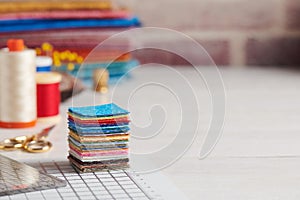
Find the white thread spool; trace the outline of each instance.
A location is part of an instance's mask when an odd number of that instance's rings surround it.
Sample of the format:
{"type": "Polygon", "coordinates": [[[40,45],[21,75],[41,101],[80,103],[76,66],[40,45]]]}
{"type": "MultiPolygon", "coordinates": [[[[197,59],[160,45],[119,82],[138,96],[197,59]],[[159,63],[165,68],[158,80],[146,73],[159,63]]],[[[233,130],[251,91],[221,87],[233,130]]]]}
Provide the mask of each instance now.
{"type": "Polygon", "coordinates": [[[49,72],[51,71],[51,67],[53,62],[51,57],[47,56],[37,56],[36,59],[36,71],[39,72],[49,72]]]}
{"type": "Polygon", "coordinates": [[[18,49],[15,51],[6,48],[0,50],[0,127],[9,128],[21,128],[30,127],[35,125],[37,116],[36,105],[36,89],[35,74],[36,66],[35,59],[36,55],[35,51],[30,49],[22,50],[18,49]]]}

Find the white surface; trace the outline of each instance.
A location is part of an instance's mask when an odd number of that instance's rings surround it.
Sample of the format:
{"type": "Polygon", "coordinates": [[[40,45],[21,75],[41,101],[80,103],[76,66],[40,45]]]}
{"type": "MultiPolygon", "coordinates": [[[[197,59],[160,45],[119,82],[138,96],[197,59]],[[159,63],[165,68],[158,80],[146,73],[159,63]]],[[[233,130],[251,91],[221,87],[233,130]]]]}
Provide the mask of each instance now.
{"type": "MultiPolygon", "coordinates": [[[[199,116],[193,116],[194,108],[188,108],[181,112],[191,112],[190,117],[199,117],[199,128],[196,140],[185,154],[176,162],[162,170],[190,199],[260,199],[264,200],[273,199],[300,199],[300,176],[298,172],[300,165],[300,97],[299,93],[300,83],[300,72],[256,68],[246,69],[220,68],[225,83],[227,99],[225,127],[221,139],[210,156],[202,161],[198,157],[205,133],[209,126],[211,109],[209,95],[201,79],[194,73],[192,69],[183,67],[174,70],[187,77],[190,82],[199,101],[199,116]]],[[[139,129],[134,126],[146,126],[150,124],[161,125],[159,121],[167,119],[166,126],[159,135],[148,140],[140,140],[132,138],[130,146],[133,153],[143,153],[148,154],[169,143],[176,135],[178,128],[178,110],[165,115],[159,110],[151,109],[154,104],[161,104],[168,111],[178,108],[176,101],[170,96],[164,96],[165,92],[159,88],[144,87],[128,99],[129,95],[133,92],[131,88],[136,88],[146,82],[162,82],[172,89],[186,90],[183,86],[183,80],[178,79],[177,75],[171,74],[169,69],[161,69],[156,66],[134,70],[132,79],[121,83],[115,88],[110,88],[110,93],[106,96],[95,94],[87,90],[74,99],[74,105],[109,102],[111,98],[115,102],[123,107],[130,109],[133,129],[132,134],[137,137],[155,131],[157,127],[139,129]]],[[[62,121],[52,133],[48,139],[54,143],[54,147],[50,153],[36,154],[29,154],[22,152],[5,152],[6,155],[21,161],[36,160],[64,160],[67,155],[67,143],[66,108],[72,104],[70,100],[61,106],[62,121]]],[[[0,138],[32,133],[33,130],[39,130],[43,125],[39,124],[35,129],[17,130],[1,130],[0,138]]],[[[180,102],[189,105],[185,98],[180,102]]],[[[210,68],[200,68],[209,72],[210,68]]]]}

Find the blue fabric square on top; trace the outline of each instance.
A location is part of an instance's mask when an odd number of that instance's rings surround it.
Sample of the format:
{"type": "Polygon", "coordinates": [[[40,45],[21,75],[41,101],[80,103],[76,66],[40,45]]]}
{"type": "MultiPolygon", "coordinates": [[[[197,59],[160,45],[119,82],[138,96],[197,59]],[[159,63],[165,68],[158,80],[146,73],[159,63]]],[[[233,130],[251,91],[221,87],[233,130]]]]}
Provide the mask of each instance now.
{"type": "Polygon", "coordinates": [[[71,107],[69,108],[69,112],[83,118],[104,117],[114,116],[121,115],[125,115],[130,113],[126,110],[121,108],[115,104],[113,103],[109,103],[111,104],[98,105],[94,106],[78,107],[71,107]]]}

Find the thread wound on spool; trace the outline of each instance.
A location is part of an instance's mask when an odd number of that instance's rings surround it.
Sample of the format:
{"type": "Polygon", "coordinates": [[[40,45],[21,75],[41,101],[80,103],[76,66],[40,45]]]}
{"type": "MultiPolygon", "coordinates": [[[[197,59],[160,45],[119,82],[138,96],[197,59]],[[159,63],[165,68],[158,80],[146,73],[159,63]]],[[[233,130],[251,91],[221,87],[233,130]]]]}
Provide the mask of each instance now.
{"type": "Polygon", "coordinates": [[[37,56],[36,59],[36,68],[37,66],[36,71],[39,72],[50,72],[51,70],[52,62],[52,58],[48,56],[37,56]]]}
{"type": "Polygon", "coordinates": [[[24,43],[25,42],[21,39],[9,39],[7,42],[7,46],[10,52],[11,51],[23,51],[25,46],[24,43]]]}
{"type": "Polygon", "coordinates": [[[50,118],[59,114],[60,95],[59,84],[62,78],[60,74],[54,72],[50,72],[48,73],[37,73],[36,75],[37,89],[37,112],[38,118],[43,118],[48,117],[50,118]]]}
{"type": "Polygon", "coordinates": [[[7,44],[9,48],[0,50],[0,64],[1,62],[0,72],[0,127],[7,128],[25,128],[34,126],[36,122],[36,114],[37,116],[36,107],[36,94],[35,71],[35,58],[36,54],[34,50],[28,49],[23,50],[24,48],[24,44],[23,40],[13,40],[8,40],[7,44]]]}

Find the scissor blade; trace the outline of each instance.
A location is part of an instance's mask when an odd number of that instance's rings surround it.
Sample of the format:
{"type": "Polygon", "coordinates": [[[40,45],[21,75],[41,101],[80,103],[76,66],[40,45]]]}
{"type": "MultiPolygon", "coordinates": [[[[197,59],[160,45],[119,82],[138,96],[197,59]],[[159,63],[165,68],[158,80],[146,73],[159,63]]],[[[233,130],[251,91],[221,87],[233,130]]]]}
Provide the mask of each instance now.
{"type": "Polygon", "coordinates": [[[36,134],[35,137],[37,140],[43,138],[47,137],[49,133],[55,126],[55,125],[48,127],[43,129],[40,133],[36,134]]]}

